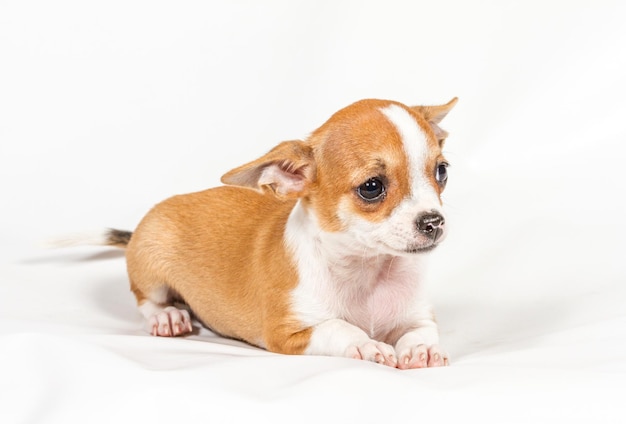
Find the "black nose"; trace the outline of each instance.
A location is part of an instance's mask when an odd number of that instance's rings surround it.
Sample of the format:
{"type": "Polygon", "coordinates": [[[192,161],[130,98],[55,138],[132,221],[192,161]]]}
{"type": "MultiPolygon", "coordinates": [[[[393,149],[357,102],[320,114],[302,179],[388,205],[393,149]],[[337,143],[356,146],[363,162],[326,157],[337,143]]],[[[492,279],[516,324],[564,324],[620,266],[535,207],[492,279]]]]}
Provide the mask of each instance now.
{"type": "Polygon", "coordinates": [[[436,241],[440,238],[443,233],[443,228],[445,221],[442,215],[438,213],[428,213],[419,216],[417,220],[417,228],[420,233],[430,238],[434,241],[436,241]]]}

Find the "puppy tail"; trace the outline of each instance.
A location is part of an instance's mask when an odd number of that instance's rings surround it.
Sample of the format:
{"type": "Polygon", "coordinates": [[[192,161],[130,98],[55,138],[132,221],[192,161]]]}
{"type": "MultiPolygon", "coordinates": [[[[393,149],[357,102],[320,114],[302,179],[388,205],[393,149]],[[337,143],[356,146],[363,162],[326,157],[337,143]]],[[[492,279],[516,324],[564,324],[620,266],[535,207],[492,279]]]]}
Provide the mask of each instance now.
{"type": "Polygon", "coordinates": [[[88,233],[73,234],[63,237],[45,241],[43,244],[44,247],[53,248],[58,248],[85,245],[94,245],[109,246],[121,248],[125,248],[131,239],[133,232],[109,228],[103,231],[88,233]]]}

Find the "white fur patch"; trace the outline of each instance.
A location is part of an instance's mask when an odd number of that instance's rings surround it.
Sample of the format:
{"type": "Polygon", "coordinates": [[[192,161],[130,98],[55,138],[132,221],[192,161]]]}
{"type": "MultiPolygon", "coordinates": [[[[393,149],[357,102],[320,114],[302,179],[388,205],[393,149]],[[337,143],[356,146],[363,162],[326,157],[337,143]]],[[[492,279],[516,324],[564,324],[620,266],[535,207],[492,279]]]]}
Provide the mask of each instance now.
{"type": "Polygon", "coordinates": [[[405,151],[409,160],[411,177],[412,182],[411,186],[413,190],[420,185],[423,178],[423,171],[429,149],[426,136],[414,118],[403,108],[395,104],[393,104],[380,110],[396,128],[403,142],[405,151]]]}
{"type": "Polygon", "coordinates": [[[393,104],[380,110],[396,128],[403,142],[404,150],[407,156],[409,162],[411,181],[411,197],[418,200],[423,208],[426,209],[430,203],[433,209],[439,209],[439,202],[436,190],[430,185],[430,181],[426,174],[426,163],[429,151],[429,146],[427,140],[426,135],[417,122],[405,109],[397,105],[393,104]]]}
{"type": "Polygon", "coordinates": [[[324,253],[317,246],[321,243],[317,236],[322,232],[314,221],[315,218],[306,212],[299,201],[290,214],[285,231],[285,240],[287,245],[293,253],[297,266],[300,281],[293,294],[293,299],[295,310],[299,315],[299,319],[307,326],[312,326],[320,322],[334,317],[333,308],[334,310],[333,299],[326,299],[327,294],[324,288],[331,284],[331,277],[326,267],[318,266],[324,262],[324,253]]]}

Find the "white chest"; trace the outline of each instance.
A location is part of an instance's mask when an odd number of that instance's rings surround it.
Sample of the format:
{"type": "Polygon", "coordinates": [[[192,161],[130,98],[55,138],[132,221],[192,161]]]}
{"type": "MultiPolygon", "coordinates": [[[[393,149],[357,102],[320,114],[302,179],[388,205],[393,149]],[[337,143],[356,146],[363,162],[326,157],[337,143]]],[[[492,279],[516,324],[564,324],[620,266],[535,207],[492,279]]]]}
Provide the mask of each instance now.
{"type": "Polygon", "coordinates": [[[346,259],[336,266],[320,264],[314,270],[315,264],[310,261],[300,272],[300,284],[293,294],[295,308],[299,316],[309,325],[314,325],[329,319],[340,318],[364,330],[370,337],[382,340],[386,339],[394,332],[408,323],[419,299],[420,286],[418,264],[414,260],[407,258],[362,258],[346,259]]]}
{"type": "Polygon", "coordinates": [[[362,329],[372,338],[379,340],[389,339],[393,333],[415,322],[415,311],[419,309],[422,301],[422,277],[423,259],[419,256],[393,256],[372,252],[372,248],[366,246],[347,235],[324,233],[298,203],[290,216],[286,230],[285,241],[293,255],[298,272],[299,284],[291,293],[293,312],[305,326],[314,326],[331,319],[342,319],[362,329]]]}

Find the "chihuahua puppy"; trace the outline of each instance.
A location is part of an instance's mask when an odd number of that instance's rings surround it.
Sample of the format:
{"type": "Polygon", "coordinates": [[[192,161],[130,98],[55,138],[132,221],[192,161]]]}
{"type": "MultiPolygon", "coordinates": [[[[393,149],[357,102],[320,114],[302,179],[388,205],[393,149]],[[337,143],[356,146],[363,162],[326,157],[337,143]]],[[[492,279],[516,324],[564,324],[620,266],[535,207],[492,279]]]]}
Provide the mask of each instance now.
{"type": "Polygon", "coordinates": [[[447,182],[447,162],[441,152],[447,133],[438,125],[456,103],[456,97],[445,105],[409,107],[394,101],[370,99],[359,101],[337,112],[306,139],[282,142],[262,157],[226,173],[221,179],[225,186],[173,197],[155,206],[132,232],[109,229],[102,233],[97,243],[125,248],[130,285],[151,334],[165,337],[186,335],[193,330],[190,312],[203,324],[217,333],[278,353],[341,356],[371,361],[402,369],[442,366],[449,363],[448,354],[439,346],[437,325],[424,291],[423,270],[427,254],[444,240],[447,230],[440,196],[447,182]]]}

